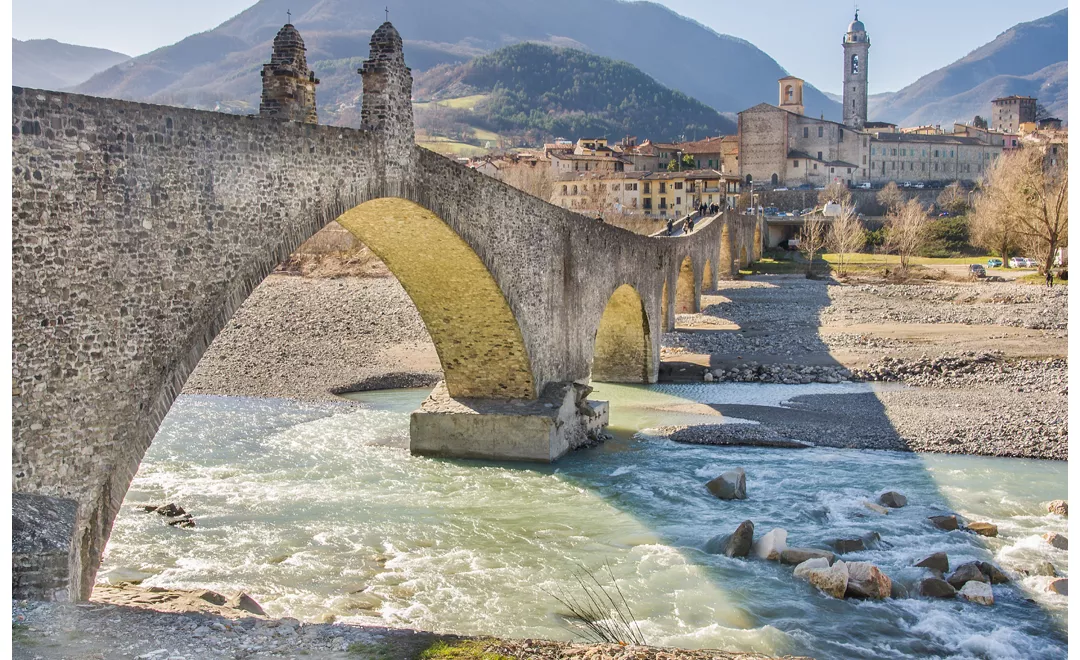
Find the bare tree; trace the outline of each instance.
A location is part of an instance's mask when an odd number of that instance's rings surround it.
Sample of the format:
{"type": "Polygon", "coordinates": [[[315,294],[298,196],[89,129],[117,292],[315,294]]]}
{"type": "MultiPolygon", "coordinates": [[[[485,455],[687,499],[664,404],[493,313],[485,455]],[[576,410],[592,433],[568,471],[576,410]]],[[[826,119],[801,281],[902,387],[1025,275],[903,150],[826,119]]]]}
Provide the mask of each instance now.
{"type": "Polygon", "coordinates": [[[805,217],[799,236],[799,251],[807,259],[807,275],[809,278],[812,274],[814,260],[824,249],[828,235],[828,228],[823,216],[818,213],[805,217]]]}
{"type": "Polygon", "coordinates": [[[840,212],[833,220],[827,236],[826,248],[838,255],[837,269],[839,274],[846,275],[848,268],[848,255],[860,251],[865,245],[866,241],[865,228],[855,211],[855,207],[849,204],[841,206],[840,212]]]}
{"type": "Polygon", "coordinates": [[[877,195],[877,201],[886,207],[887,214],[894,214],[904,205],[904,197],[902,192],[894,181],[890,181],[887,185],[880,190],[877,195]]]}
{"type": "Polygon", "coordinates": [[[545,201],[550,201],[554,190],[554,176],[551,168],[545,161],[539,161],[532,164],[525,162],[520,162],[504,167],[499,173],[499,178],[509,185],[545,201]]]}
{"type": "Polygon", "coordinates": [[[968,200],[967,195],[958,181],[944,188],[937,198],[937,203],[939,207],[955,215],[961,215],[967,212],[968,200]]]}
{"type": "Polygon", "coordinates": [[[1001,257],[1004,267],[1009,267],[1009,257],[1016,251],[1018,239],[1015,224],[1004,210],[1004,204],[1001,196],[985,191],[976,195],[971,216],[971,243],[1001,257]]]}
{"type": "Polygon", "coordinates": [[[1067,146],[1062,145],[1040,146],[1032,145],[1003,155],[991,166],[982,192],[977,203],[979,222],[985,223],[989,236],[995,235],[989,230],[1000,223],[999,235],[1009,231],[1017,246],[1028,249],[1039,258],[1040,270],[1045,273],[1053,264],[1057,249],[1067,243],[1068,194],[1067,146]],[[1047,151],[1056,147],[1057,153],[1051,158],[1047,151]]]}
{"type": "Polygon", "coordinates": [[[835,181],[826,186],[818,195],[818,204],[822,204],[833,202],[843,205],[850,205],[852,202],[852,196],[850,191],[845,184],[835,181]]]}
{"type": "Polygon", "coordinates": [[[887,250],[896,252],[900,258],[901,270],[907,270],[911,257],[918,253],[925,246],[928,239],[931,220],[918,199],[912,199],[887,216],[885,224],[886,234],[886,246],[887,250]]]}

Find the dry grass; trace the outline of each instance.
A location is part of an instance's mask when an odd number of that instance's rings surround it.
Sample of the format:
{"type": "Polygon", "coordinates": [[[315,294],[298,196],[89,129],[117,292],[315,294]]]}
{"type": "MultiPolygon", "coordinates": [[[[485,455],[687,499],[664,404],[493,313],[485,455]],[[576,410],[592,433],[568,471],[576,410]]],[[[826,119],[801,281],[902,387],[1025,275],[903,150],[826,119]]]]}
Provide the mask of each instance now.
{"type": "Polygon", "coordinates": [[[276,273],[315,278],[360,277],[384,277],[390,274],[384,263],[347,230],[335,222],[322,229],[303,244],[284,262],[275,269],[276,273]]]}

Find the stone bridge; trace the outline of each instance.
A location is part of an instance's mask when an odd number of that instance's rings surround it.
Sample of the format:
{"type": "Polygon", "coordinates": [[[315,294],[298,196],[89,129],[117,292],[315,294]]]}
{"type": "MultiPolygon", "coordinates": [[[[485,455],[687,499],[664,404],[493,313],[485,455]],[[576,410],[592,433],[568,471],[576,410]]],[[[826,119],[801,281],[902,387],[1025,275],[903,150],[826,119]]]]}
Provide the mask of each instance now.
{"type": "MultiPolygon", "coordinates": [[[[373,35],[371,59],[363,64],[363,130],[304,123],[315,111],[265,102],[261,116],[240,116],[13,87],[12,193],[14,597],[87,599],[106,540],[127,488],[160,423],[206,348],[253,289],[297,247],[325,225],[337,220],[382,259],[414,301],[435,345],[446,377],[412,419],[412,450],[426,454],[554,460],[606,421],[606,406],[586,400],[589,380],[648,383],[658,378],[660,333],[672,327],[676,313],[698,311],[701,293],[757,252],[762,240],[753,218],[729,214],[703,220],[686,237],[654,238],[634,234],[551,205],[413,144],[410,75],[396,31],[387,22],[373,35]],[[517,441],[496,440],[512,427],[517,441]]],[[[280,70],[277,49],[263,86],[300,86],[312,93],[284,96],[314,102],[314,75],[280,70]]]]}

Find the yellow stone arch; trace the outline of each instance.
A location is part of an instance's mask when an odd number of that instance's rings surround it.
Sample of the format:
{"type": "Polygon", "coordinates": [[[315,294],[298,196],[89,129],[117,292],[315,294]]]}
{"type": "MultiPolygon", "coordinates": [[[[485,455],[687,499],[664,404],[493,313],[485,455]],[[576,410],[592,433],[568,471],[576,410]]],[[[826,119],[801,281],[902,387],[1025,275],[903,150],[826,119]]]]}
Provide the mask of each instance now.
{"type": "Polygon", "coordinates": [[[670,329],[668,323],[668,309],[669,297],[667,280],[665,279],[662,290],[661,313],[661,328],[662,332],[668,332],[670,329]]]}
{"type": "Polygon", "coordinates": [[[651,339],[646,311],[641,297],[632,286],[625,284],[617,288],[609,299],[602,316],[595,337],[595,345],[591,376],[592,380],[603,382],[628,383],[649,383],[651,356],[651,339]]]}
{"type": "Polygon", "coordinates": [[[702,291],[710,291],[714,289],[713,274],[711,260],[707,260],[705,264],[702,279],[702,291]]]}
{"type": "Polygon", "coordinates": [[[675,304],[675,314],[682,314],[695,313],[695,281],[691,257],[687,255],[682,262],[676,287],[675,304]]]}
{"type": "Polygon", "coordinates": [[[502,398],[535,398],[536,393],[528,356],[518,324],[501,290],[484,264],[468,244],[440,218],[422,206],[401,198],[380,198],[363,203],[342,214],[337,221],[376,254],[397,278],[416,306],[436,347],[450,396],[457,397],[502,398]]]}

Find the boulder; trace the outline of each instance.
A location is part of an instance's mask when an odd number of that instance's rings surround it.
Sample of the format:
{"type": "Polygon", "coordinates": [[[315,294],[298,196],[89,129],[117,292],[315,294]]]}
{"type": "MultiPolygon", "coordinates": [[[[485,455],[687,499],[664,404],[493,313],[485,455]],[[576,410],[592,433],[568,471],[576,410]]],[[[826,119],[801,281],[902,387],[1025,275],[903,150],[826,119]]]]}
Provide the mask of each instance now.
{"type": "Polygon", "coordinates": [[[951,598],[955,597],[956,589],[943,579],[936,577],[928,577],[921,581],[919,588],[920,594],[925,597],[936,598],[951,598]]]}
{"type": "Polygon", "coordinates": [[[958,593],[960,597],[971,602],[989,606],[994,604],[994,599],[991,584],[984,582],[980,582],[972,580],[965,583],[958,593]]]}
{"type": "Polygon", "coordinates": [[[829,561],[824,558],[816,557],[818,558],[811,558],[797,565],[794,570],[794,577],[804,579],[808,579],[808,573],[813,570],[822,569],[828,569],[830,565],[829,561]]]}
{"type": "Polygon", "coordinates": [[[1030,574],[1040,576],[1048,576],[1053,577],[1057,575],[1056,569],[1052,563],[1048,561],[1039,562],[1031,569],[1030,574]]]}
{"type": "Polygon", "coordinates": [[[1059,578],[1050,582],[1047,586],[1047,591],[1068,597],[1068,578],[1059,578]]]}
{"type": "Polygon", "coordinates": [[[184,528],[193,528],[197,525],[195,519],[188,514],[184,514],[183,516],[167,521],[168,526],[184,528]]]}
{"type": "Polygon", "coordinates": [[[731,557],[747,557],[752,547],[754,528],[752,521],[747,520],[740,524],[732,534],[714,537],[706,545],[705,551],[711,554],[721,554],[731,557]]]}
{"type": "Polygon", "coordinates": [[[227,601],[225,605],[232,608],[237,609],[261,616],[265,616],[265,612],[255,600],[244,592],[239,592],[227,601]]]}
{"type": "Polygon", "coordinates": [[[890,508],[900,508],[905,506],[907,502],[906,496],[894,491],[889,491],[878,497],[878,504],[890,508]]]}
{"type": "Polygon", "coordinates": [[[727,500],[736,499],[746,499],[746,490],[745,471],[741,468],[736,468],[735,470],[729,471],[710,481],[706,485],[709,491],[718,498],[727,500]]]}
{"type": "Polygon", "coordinates": [[[1067,517],[1068,515],[1068,505],[1067,500],[1055,500],[1047,503],[1047,510],[1052,513],[1067,517]]]}
{"type": "Polygon", "coordinates": [[[875,531],[872,531],[865,534],[861,537],[863,541],[866,548],[873,548],[877,546],[881,540],[881,537],[879,533],[875,531]]]}
{"type": "Polygon", "coordinates": [[[936,572],[940,575],[949,572],[949,561],[946,553],[942,552],[936,552],[916,563],[915,567],[924,567],[936,572]]]}
{"type": "Polygon", "coordinates": [[[838,561],[830,567],[806,570],[806,576],[810,584],[829,595],[838,598],[843,598],[847,590],[848,576],[847,565],[842,561],[838,561]]]}
{"type": "Polygon", "coordinates": [[[1008,583],[1010,579],[1001,569],[992,563],[979,561],[975,562],[980,571],[986,576],[991,584],[1001,584],[1008,583]]]}
{"type": "Polygon", "coordinates": [[[866,500],[863,504],[866,508],[877,513],[882,514],[889,514],[889,509],[878,504],[873,503],[866,500]]]}
{"type": "Polygon", "coordinates": [[[891,584],[890,598],[897,599],[909,597],[908,588],[896,581],[892,581],[891,584]]]}
{"type": "Polygon", "coordinates": [[[860,538],[837,539],[829,543],[837,553],[842,554],[865,550],[866,546],[864,540],[860,538]]]}
{"type": "Polygon", "coordinates": [[[868,562],[851,562],[847,564],[848,576],[846,595],[852,597],[860,598],[883,599],[889,597],[892,591],[891,579],[887,576],[876,566],[868,562]]]}
{"type": "Polygon", "coordinates": [[[956,530],[959,528],[957,518],[955,515],[938,515],[929,517],[930,522],[935,526],[941,529],[948,531],[956,530]]]}
{"type": "Polygon", "coordinates": [[[998,534],[998,529],[996,525],[985,522],[975,522],[967,524],[964,528],[979,535],[989,537],[996,537],[998,534]]]}
{"type": "Polygon", "coordinates": [[[763,559],[778,561],[782,553],[786,548],[786,543],[787,531],[781,528],[776,528],[764,535],[752,544],[752,552],[757,556],[763,559]]]}
{"type": "Polygon", "coordinates": [[[780,560],[781,564],[798,565],[809,559],[816,558],[824,558],[830,566],[835,560],[835,553],[825,550],[806,548],[785,548],[780,555],[780,560]]]}
{"type": "Polygon", "coordinates": [[[181,507],[173,503],[169,503],[155,509],[158,514],[168,517],[178,517],[186,514],[186,511],[181,507]]]}
{"type": "Polygon", "coordinates": [[[193,596],[198,599],[205,601],[214,605],[223,606],[226,604],[227,600],[224,596],[216,592],[208,590],[202,590],[194,593],[193,596]]]}
{"type": "Polygon", "coordinates": [[[1068,550],[1068,540],[1065,536],[1055,532],[1051,532],[1044,534],[1043,538],[1053,547],[1064,550],[1068,550]]]}
{"type": "Polygon", "coordinates": [[[947,579],[948,583],[956,589],[961,589],[963,585],[970,581],[989,582],[989,578],[986,577],[979,568],[976,562],[968,562],[957,567],[947,579]]]}

